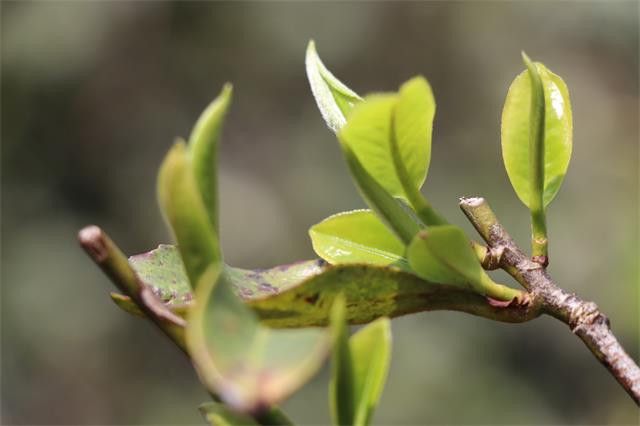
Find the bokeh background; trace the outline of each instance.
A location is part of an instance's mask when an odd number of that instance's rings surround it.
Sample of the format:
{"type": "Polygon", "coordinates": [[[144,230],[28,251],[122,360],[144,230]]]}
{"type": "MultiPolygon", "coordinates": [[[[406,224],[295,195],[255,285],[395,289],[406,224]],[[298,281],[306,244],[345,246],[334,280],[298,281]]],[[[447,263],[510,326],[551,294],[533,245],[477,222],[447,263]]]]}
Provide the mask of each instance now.
{"type": "MultiPolygon", "coordinates": [[[[509,83],[522,70],[521,49],[565,78],[571,92],[575,123],[574,154],[564,186],[549,211],[552,274],[562,286],[598,303],[610,317],[616,334],[635,359],[639,359],[638,195],[638,3],[634,1],[570,2],[234,2],[18,2],[2,1],[2,412],[4,424],[203,424],[195,407],[208,399],[187,362],[151,325],[121,313],[109,300],[110,283],[76,246],[76,230],[90,222],[104,227],[128,254],[138,253],[170,240],[155,203],[156,169],[176,136],[186,136],[198,115],[227,80],[236,85],[221,152],[222,239],[228,262],[243,267],[262,267],[314,256],[306,233],[310,225],[335,212],[364,207],[349,178],[333,135],[326,129],[310,93],[304,70],[304,50],[310,37],[316,40],[321,57],[335,74],[359,93],[392,89],[419,72],[430,80],[438,102],[431,167],[425,189],[433,203],[452,221],[472,231],[457,208],[458,195],[484,195],[522,246],[528,247],[528,213],[513,193],[502,165],[499,144],[500,111],[509,83]]],[[[457,313],[435,312],[399,318],[393,324],[395,342],[390,377],[374,422],[383,424],[637,424],[639,409],[565,326],[547,317],[522,325],[505,325],[457,313]]],[[[327,424],[327,369],[284,405],[300,424],[327,424]]]]}

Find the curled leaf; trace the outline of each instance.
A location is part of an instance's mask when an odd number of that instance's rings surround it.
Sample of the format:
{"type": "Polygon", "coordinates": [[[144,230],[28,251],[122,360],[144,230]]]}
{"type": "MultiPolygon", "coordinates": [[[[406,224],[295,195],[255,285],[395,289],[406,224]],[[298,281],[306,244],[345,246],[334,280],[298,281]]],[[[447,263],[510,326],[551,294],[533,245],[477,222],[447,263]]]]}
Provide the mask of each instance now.
{"type": "Polygon", "coordinates": [[[360,97],[335,77],[325,66],[318,55],[316,50],[314,40],[309,42],[306,53],[306,71],[313,95],[324,120],[331,130],[336,133],[343,127],[354,105],[361,101],[360,97]]]}
{"type": "Polygon", "coordinates": [[[217,183],[218,146],[224,120],[229,105],[231,101],[232,89],[231,84],[226,84],[219,95],[203,112],[194,126],[189,139],[189,150],[191,154],[192,167],[203,203],[206,209],[214,231],[218,234],[218,201],[217,196],[218,192],[217,183]]]}

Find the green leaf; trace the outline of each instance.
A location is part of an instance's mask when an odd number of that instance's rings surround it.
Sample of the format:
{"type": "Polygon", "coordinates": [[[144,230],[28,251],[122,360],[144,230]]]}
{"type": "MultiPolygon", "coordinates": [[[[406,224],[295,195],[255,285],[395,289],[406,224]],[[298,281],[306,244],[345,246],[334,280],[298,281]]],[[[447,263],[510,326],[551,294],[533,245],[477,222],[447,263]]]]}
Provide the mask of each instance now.
{"type": "Polygon", "coordinates": [[[330,347],[329,333],[322,329],[305,329],[273,330],[261,325],[255,314],[245,306],[233,292],[231,283],[226,274],[222,272],[217,280],[202,283],[196,290],[197,305],[190,310],[186,335],[190,354],[201,380],[210,391],[219,395],[222,401],[237,411],[254,413],[265,407],[275,405],[303,385],[320,367],[330,347]]]}
{"type": "Polygon", "coordinates": [[[324,120],[330,129],[336,133],[344,126],[353,106],[362,100],[359,96],[336,78],[325,66],[319,57],[316,50],[314,41],[310,41],[307,48],[306,55],[306,71],[313,95],[324,120]]]}
{"type": "Polygon", "coordinates": [[[223,404],[219,403],[205,403],[198,407],[200,412],[209,425],[214,426],[257,426],[258,424],[251,417],[235,412],[223,404]]]}
{"type": "Polygon", "coordinates": [[[218,234],[218,195],[217,181],[218,147],[224,119],[231,101],[232,85],[227,83],[223,88],[220,94],[203,112],[194,126],[189,139],[189,149],[191,153],[193,169],[198,187],[214,231],[218,234]]]}
{"type": "Polygon", "coordinates": [[[346,320],[346,309],[344,298],[339,296],[333,305],[331,316],[331,322],[334,340],[333,343],[331,367],[332,371],[331,379],[329,385],[329,401],[331,414],[334,425],[352,425],[355,418],[356,406],[354,376],[353,371],[354,367],[349,348],[349,333],[346,320]]]}
{"type": "MultiPolygon", "coordinates": [[[[393,110],[396,106],[398,97],[394,94],[376,94],[365,97],[365,101],[355,107],[347,123],[338,134],[341,143],[348,146],[353,152],[369,175],[374,179],[388,192],[393,196],[408,199],[402,184],[397,175],[391,153],[392,121],[393,110]]],[[[421,181],[415,185],[421,185],[421,181]]]]}
{"type": "Polygon", "coordinates": [[[391,326],[389,318],[380,318],[363,328],[349,339],[349,348],[354,368],[355,395],[357,403],[357,409],[353,425],[368,425],[374,410],[377,405],[383,390],[390,364],[391,352],[391,326]]]}
{"type": "Polygon", "coordinates": [[[183,141],[179,141],[172,148],[161,165],[158,177],[158,197],[161,209],[178,243],[179,248],[191,286],[195,289],[202,280],[210,279],[214,271],[216,263],[220,261],[221,255],[217,236],[213,230],[199,192],[191,167],[186,146],[183,141]]]}
{"type": "Polygon", "coordinates": [[[395,137],[403,168],[407,173],[407,186],[411,186],[411,190],[405,187],[405,193],[419,189],[423,184],[426,178],[430,161],[433,120],[435,113],[435,102],[430,85],[423,77],[419,76],[408,81],[401,86],[393,117],[393,127],[394,131],[392,137],[395,137]]]}
{"type": "Polygon", "coordinates": [[[364,168],[349,146],[345,143],[341,143],[341,147],[351,173],[364,200],[369,206],[388,227],[404,244],[408,244],[416,233],[420,230],[421,226],[415,219],[415,215],[410,213],[406,207],[401,202],[390,195],[364,168]]]}
{"type": "Polygon", "coordinates": [[[322,258],[332,264],[355,263],[369,263],[377,265],[394,265],[406,270],[410,269],[404,256],[405,246],[380,220],[371,210],[358,210],[336,214],[311,227],[309,232],[315,252],[322,258]]]}
{"type": "Polygon", "coordinates": [[[519,295],[519,291],[494,283],[481,266],[471,246],[470,242],[460,227],[449,225],[430,227],[427,231],[421,231],[414,239],[407,249],[407,257],[412,268],[419,276],[427,280],[455,285],[468,288],[480,293],[502,300],[511,300],[519,295]]]}
{"type": "Polygon", "coordinates": [[[329,398],[333,421],[337,425],[354,425],[363,426],[369,424],[371,417],[381,395],[389,368],[391,348],[391,337],[390,322],[388,318],[380,318],[364,327],[349,339],[345,320],[346,312],[343,299],[340,297],[332,313],[332,326],[334,330],[334,344],[332,360],[332,376],[329,389],[329,398]]]}
{"type": "MultiPolygon", "coordinates": [[[[572,150],[572,113],[568,89],[563,80],[540,63],[535,64],[541,79],[544,89],[545,108],[544,141],[544,183],[543,202],[545,207],[553,200],[559,189],[567,170],[572,150]]],[[[504,104],[501,127],[503,160],[510,180],[519,198],[527,207],[531,208],[530,157],[529,140],[530,136],[531,84],[529,74],[525,69],[511,84],[504,104]]]]}

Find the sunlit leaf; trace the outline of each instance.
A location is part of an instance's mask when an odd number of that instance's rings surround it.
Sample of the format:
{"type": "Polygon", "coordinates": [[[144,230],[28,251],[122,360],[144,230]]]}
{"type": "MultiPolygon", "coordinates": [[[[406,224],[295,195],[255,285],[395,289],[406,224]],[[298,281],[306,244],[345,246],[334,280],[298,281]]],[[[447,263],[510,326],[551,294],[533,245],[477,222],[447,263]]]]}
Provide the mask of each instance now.
{"type": "Polygon", "coordinates": [[[226,84],[219,95],[203,112],[194,126],[189,139],[189,149],[192,159],[192,166],[198,187],[214,231],[218,234],[218,203],[217,172],[219,140],[225,116],[231,100],[232,88],[231,84],[226,84]]]}
{"type": "Polygon", "coordinates": [[[309,232],[315,252],[322,258],[331,264],[354,263],[369,263],[379,265],[394,265],[404,269],[408,269],[408,264],[404,256],[405,247],[402,243],[380,220],[371,210],[358,210],[336,214],[311,227],[309,232]]]}
{"type": "Polygon", "coordinates": [[[336,133],[343,127],[350,112],[354,105],[361,101],[361,98],[354,92],[336,78],[325,66],[318,55],[313,41],[310,41],[307,48],[306,55],[306,71],[313,95],[324,120],[330,129],[336,133]]]}
{"type": "Polygon", "coordinates": [[[158,197],[161,209],[173,233],[179,248],[191,286],[195,288],[204,280],[209,280],[213,273],[214,264],[220,261],[221,256],[218,238],[213,228],[204,205],[192,170],[186,144],[182,141],[178,141],[170,150],[162,164],[158,176],[158,197]]]}
{"type": "MultiPolygon", "coordinates": [[[[543,202],[545,206],[549,204],[558,192],[568,167],[572,150],[572,113],[568,89],[563,80],[540,63],[535,63],[544,87],[545,108],[544,143],[544,183],[543,202]]],[[[530,130],[531,91],[530,78],[526,70],[516,77],[509,89],[503,109],[501,130],[503,159],[510,180],[519,198],[526,206],[530,207],[530,148],[529,144],[530,130]]]]}
{"type": "Polygon", "coordinates": [[[232,285],[225,273],[221,273],[217,280],[201,284],[196,290],[196,305],[188,313],[187,342],[190,354],[201,380],[210,391],[215,393],[233,409],[243,412],[255,412],[263,408],[277,404],[304,384],[320,367],[330,347],[330,339],[328,331],[321,329],[302,329],[274,330],[261,325],[255,313],[248,309],[233,292],[232,285]]]}
{"type": "Polygon", "coordinates": [[[393,117],[393,135],[397,144],[402,164],[407,173],[408,183],[414,190],[420,188],[425,181],[430,161],[433,120],[435,113],[435,102],[430,85],[423,77],[419,76],[408,81],[401,86],[393,117]]]}
{"type": "Polygon", "coordinates": [[[415,217],[399,200],[395,198],[367,172],[351,149],[347,144],[342,143],[341,147],[351,173],[364,200],[369,206],[388,227],[404,244],[408,244],[421,227],[415,217]]]}

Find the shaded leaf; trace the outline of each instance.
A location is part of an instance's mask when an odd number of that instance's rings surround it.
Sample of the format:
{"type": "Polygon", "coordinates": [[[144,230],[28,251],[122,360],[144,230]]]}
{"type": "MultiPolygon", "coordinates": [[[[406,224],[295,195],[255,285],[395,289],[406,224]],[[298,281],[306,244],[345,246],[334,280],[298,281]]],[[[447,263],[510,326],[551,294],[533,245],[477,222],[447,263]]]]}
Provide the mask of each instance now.
{"type": "Polygon", "coordinates": [[[371,210],[357,210],[334,215],[311,227],[309,232],[315,252],[322,258],[331,264],[354,263],[369,263],[379,265],[394,265],[407,270],[409,269],[408,263],[404,257],[405,248],[403,243],[385,226],[371,210]]]}
{"type": "Polygon", "coordinates": [[[314,42],[310,41],[307,48],[306,55],[306,71],[313,95],[324,120],[330,129],[336,133],[343,127],[350,112],[354,105],[361,101],[360,97],[340,81],[325,67],[317,53],[314,42]]]}
{"type": "Polygon", "coordinates": [[[517,290],[494,283],[481,266],[472,248],[468,239],[461,228],[452,225],[433,226],[425,231],[421,231],[414,239],[407,249],[407,257],[412,268],[418,276],[431,281],[451,284],[472,289],[478,293],[487,295],[500,300],[511,300],[520,294],[517,290]]]}
{"type": "Polygon", "coordinates": [[[231,101],[232,89],[231,84],[226,84],[219,95],[203,112],[194,126],[189,139],[189,149],[192,159],[192,166],[201,197],[214,231],[218,234],[218,203],[217,172],[219,139],[228,107],[231,101]]]}
{"type": "Polygon", "coordinates": [[[278,403],[300,387],[319,369],[330,347],[329,332],[321,329],[307,329],[273,330],[261,325],[255,313],[251,312],[233,292],[232,286],[226,274],[222,273],[217,280],[201,284],[196,290],[196,298],[199,302],[190,311],[188,316],[187,341],[191,356],[201,380],[210,391],[219,395],[221,399],[233,409],[243,412],[253,412],[278,403]]]}
{"type": "Polygon", "coordinates": [[[390,322],[388,318],[380,318],[369,324],[349,338],[345,320],[346,314],[343,300],[339,299],[332,313],[332,325],[335,337],[332,361],[332,377],[330,383],[329,398],[334,425],[367,425],[382,393],[390,362],[391,344],[390,322]]]}
{"type": "MultiPolygon", "coordinates": [[[[553,199],[557,193],[566,173],[572,152],[572,113],[568,89],[563,80],[540,63],[535,63],[543,84],[545,104],[544,147],[544,183],[543,202],[546,207],[553,199]]],[[[503,109],[501,132],[503,160],[511,183],[519,198],[526,206],[531,208],[530,193],[531,189],[530,176],[530,146],[529,142],[530,132],[531,86],[529,74],[526,70],[516,77],[509,89],[503,109]]]]}
{"type": "Polygon", "coordinates": [[[203,281],[211,280],[215,273],[214,269],[221,258],[221,254],[217,235],[214,231],[205,208],[192,170],[186,145],[183,141],[179,141],[171,148],[161,166],[158,176],[158,197],[160,206],[165,218],[171,229],[177,242],[191,286],[195,288],[203,281]]]}
{"type": "Polygon", "coordinates": [[[368,425],[382,393],[390,365],[391,351],[391,326],[389,318],[379,318],[360,330],[349,339],[349,348],[354,368],[355,396],[357,407],[353,423],[355,425],[368,425]]]}
{"type": "Polygon", "coordinates": [[[206,403],[199,406],[198,408],[203,417],[209,425],[214,426],[257,426],[258,424],[250,417],[233,411],[228,407],[220,403],[206,403]]]}

